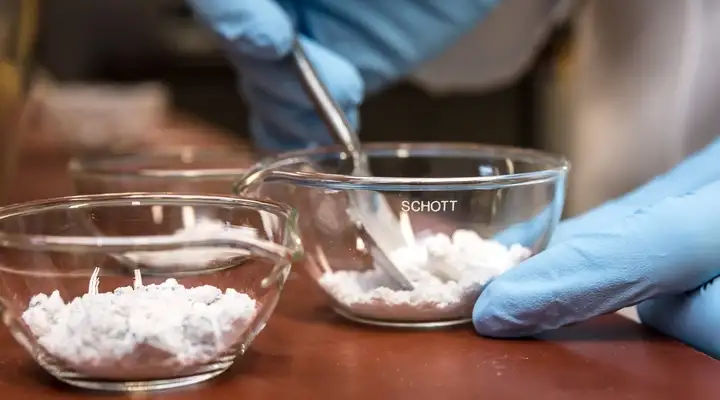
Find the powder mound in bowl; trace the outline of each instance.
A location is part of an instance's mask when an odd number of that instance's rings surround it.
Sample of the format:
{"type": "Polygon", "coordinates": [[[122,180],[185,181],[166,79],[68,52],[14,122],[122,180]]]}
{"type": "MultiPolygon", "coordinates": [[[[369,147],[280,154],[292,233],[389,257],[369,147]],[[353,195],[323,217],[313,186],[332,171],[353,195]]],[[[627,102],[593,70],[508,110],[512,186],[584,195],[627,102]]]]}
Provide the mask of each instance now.
{"type": "Polygon", "coordinates": [[[182,286],[174,279],[169,279],[159,285],[153,284],[136,288],[122,287],[110,292],[83,295],[65,303],[57,290],[50,295],[38,294],[32,298],[22,318],[46,352],[75,371],[90,376],[111,379],[150,379],[167,378],[213,361],[232,352],[256,314],[257,302],[249,296],[231,289],[224,291],[209,285],[190,288],[182,286]]]}
{"type": "Polygon", "coordinates": [[[389,256],[398,268],[402,270],[415,285],[415,290],[394,290],[389,277],[379,267],[366,271],[346,271],[340,270],[323,274],[318,282],[341,306],[353,314],[368,319],[403,322],[430,322],[469,318],[475,301],[488,281],[530,257],[532,253],[529,249],[517,244],[507,247],[498,242],[481,238],[476,232],[469,230],[457,230],[450,236],[443,234],[433,234],[419,237],[414,245],[398,249],[389,256]],[[439,257],[459,272],[459,280],[443,280],[433,272],[432,259],[439,257]]]}

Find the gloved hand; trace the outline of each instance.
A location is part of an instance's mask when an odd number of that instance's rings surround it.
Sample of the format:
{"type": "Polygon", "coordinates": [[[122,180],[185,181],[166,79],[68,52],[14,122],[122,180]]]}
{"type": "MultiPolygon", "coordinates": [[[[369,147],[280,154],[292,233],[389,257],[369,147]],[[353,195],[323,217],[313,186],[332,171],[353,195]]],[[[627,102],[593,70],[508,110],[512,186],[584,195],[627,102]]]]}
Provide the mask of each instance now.
{"type": "Polygon", "coordinates": [[[638,309],[642,322],[682,341],[716,358],[720,357],[720,282],[712,284],[720,272],[720,183],[720,139],[683,162],[673,170],[631,193],[560,225],[547,250],[533,257],[490,282],[476,303],[473,315],[474,325],[479,334],[495,337],[527,336],[640,303],[638,309]]]}
{"type": "Polygon", "coordinates": [[[366,90],[372,91],[408,73],[421,62],[439,53],[463,33],[471,29],[500,0],[196,0],[188,0],[196,15],[219,36],[227,48],[231,60],[241,75],[241,88],[251,110],[250,131],[259,147],[273,152],[332,143],[331,138],[303,92],[292,66],[284,57],[289,53],[295,31],[300,33],[300,40],[322,79],[357,129],[358,121],[358,106],[363,99],[366,90]]]}

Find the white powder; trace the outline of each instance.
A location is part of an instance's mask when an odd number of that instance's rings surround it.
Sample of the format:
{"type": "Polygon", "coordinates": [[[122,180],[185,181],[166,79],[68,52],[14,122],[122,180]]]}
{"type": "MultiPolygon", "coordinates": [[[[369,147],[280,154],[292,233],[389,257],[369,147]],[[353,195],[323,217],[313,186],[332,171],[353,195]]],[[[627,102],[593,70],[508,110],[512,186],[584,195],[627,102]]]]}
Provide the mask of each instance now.
{"type": "Polygon", "coordinates": [[[472,230],[457,230],[450,236],[443,234],[420,235],[414,245],[398,249],[389,255],[394,264],[405,273],[415,286],[414,290],[392,290],[392,281],[379,267],[368,271],[337,271],[323,274],[319,282],[337,302],[354,314],[364,318],[408,322],[427,322],[469,318],[474,303],[488,280],[504,272],[531,256],[531,251],[520,245],[505,246],[495,241],[485,240],[472,230]],[[454,280],[445,280],[433,264],[433,260],[447,264],[460,279],[454,280]]]}
{"type": "Polygon", "coordinates": [[[186,288],[173,279],[169,279],[161,284],[142,286],[138,288],[122,287],[111,292],[83,295],[66,304],[56,290],[48,297],[45,293],[34,296],[22,317],[41,345],[48,353],[75,371],[92,376],[122,379],[142,379],[165,378],[215,360],[232,352],[256,314],[257,302],[245,294],[229,289],[224,292],[213,286],[186,288]]]}

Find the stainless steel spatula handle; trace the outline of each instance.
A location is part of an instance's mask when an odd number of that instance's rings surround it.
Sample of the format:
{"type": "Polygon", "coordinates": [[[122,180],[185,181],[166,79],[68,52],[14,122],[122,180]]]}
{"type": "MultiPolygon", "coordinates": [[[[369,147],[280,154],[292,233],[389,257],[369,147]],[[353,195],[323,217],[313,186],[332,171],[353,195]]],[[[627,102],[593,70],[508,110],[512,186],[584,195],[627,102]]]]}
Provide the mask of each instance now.
{"type": "Polygon", "coordinates": [[[360,144],[358,136],[355,132],[347,118],[333,98],[327,88],[320,79],[312,64],[307,57],[300,42],[296,39],[293,44],[292,54],[294,62],[301,76],[301,83],[305,86],[305,90],[308,95],[328,127],[331,134],[337,143],[343,143],[351,154],[355,167],[360,169],[363,174],[367,174],[366,162],[360,150],[360,144]]]}
{"type": "MultiPolygon", "coordinates": [[[[323,119],[335,141],[344,145],[346,151],[350,153],[354,167],[353,175],[371,176],[365,155],[361,150],[359,138],[342,110],[334,100],[320,78],[304,51],[301,44],[296,38],[293,44],[292,57],[299,74],[303,87],[323,119]]],[[[410,290],[414,288],[412,283],[388,258],[386,239],[390,235],[400,233],[399,224],[391,208],[386,202],[382,194],[357,190],[352,190],[349,194],[350,203],[353,210],[351,218],[355,219],[371,237],[376,244],[376,253],[382,253],[382,257],[377,257],[377,265],[382,269],[403,289],[410,290]]]]}

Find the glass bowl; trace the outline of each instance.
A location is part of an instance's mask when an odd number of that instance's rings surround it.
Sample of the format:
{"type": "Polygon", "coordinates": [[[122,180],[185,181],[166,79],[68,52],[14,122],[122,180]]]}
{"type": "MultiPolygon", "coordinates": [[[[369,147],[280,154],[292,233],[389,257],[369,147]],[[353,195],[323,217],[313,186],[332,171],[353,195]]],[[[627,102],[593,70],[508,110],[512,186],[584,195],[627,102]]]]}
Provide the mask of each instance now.
{"type": "Polygon", "coordinates": [[[227,195],[231,194],[232,184],[256,161],[248,148],[206,147],[187,147],[170,148],[144,151],[99,153],[75,157],[69,162],[69,171],[77,194],[95,194],[125,192],[166,192],[227,195]]]}
{"type": "Polygon", "coordinates": [[[58,198],[32,202],[0,208],[0,297],[3,320],[15,338],[45,370],[58,379],[71,385],[98,390],[125,391],[166,389],[200,382],[218,375],[228,369],[237,357],[243,354],[268,321],[279,299],[293,262],[302,255],[302,246],[296,232],[296,212],[291,208],[275,203],[229,197],[128,193],[58,198]]]}
{"type": "Polygon", "coordinates": [[[248,171],[235,187],[235,193],[242,196],[279,200],[296,208],[299,213],[299,227],[305,246],[305,264],[310,276],[328,294],[335,312],[355,322],[381,326],[427,328],[464,324],[471,320],[473,306],[487,281],[544,249],[561,217],[564,201],[569,163],[562,157],[534,150],[463,143],[373,143],[364,146],[373,177],[352,177],[352,160],[339,146],[291,152],[263,160],[248,171]],[[385,223],[382,236],[367,237],[348,215],[349,194],[354,191],[371,191],[383,195],[397,218],[396,224],[385,223]],[[397,290],[388,276],[375,266],[377,254],[392,260],[414,284],[414,290],[397,290]],[[381,246],[401,237],[405,244],[386,251],[381,246]]]}

